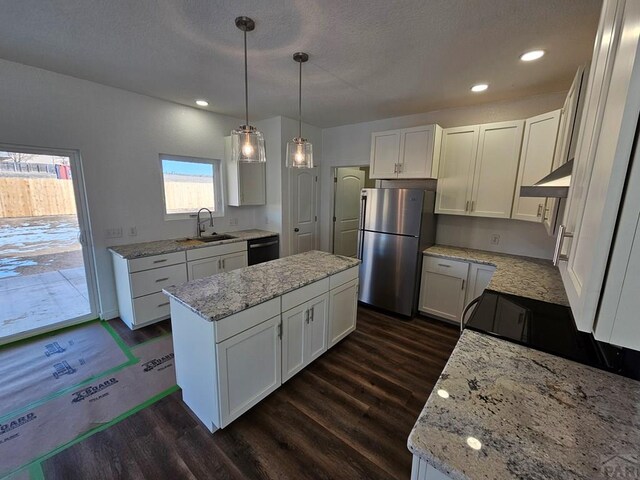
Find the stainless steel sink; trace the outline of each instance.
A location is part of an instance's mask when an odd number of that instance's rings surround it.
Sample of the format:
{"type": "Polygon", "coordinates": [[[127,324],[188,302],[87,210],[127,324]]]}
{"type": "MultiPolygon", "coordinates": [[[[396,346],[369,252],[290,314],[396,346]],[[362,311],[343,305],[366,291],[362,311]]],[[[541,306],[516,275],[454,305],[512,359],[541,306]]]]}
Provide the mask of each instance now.
{"type": "Polygon", "coordinates": [[[237,237],[233,237],[235,236],[224,234],[215,234],[217,235],[200,236],[202,237],[193,238],[193,240],[201,241],[206,243],[219,241],[233,239],[237,237]]]}

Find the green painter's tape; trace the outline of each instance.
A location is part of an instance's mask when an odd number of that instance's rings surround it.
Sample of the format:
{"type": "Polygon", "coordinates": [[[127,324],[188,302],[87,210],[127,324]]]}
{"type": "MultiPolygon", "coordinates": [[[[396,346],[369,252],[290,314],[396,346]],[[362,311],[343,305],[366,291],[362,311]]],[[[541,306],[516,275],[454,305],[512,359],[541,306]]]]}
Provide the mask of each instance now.
{"type": "Polygon", "coordinates": [[[29,474],[30,480],[44,480],[44,473],[40,462],[33,462],[29,467],[29,474]]]}
{"type": "Polygon", "coordinates": [[[106,429],[116,424],[130,416],[151,405],[161,399],[179,390],[179,386],[175,385],[133,408],[121,414],[112,420],[86,432],[83,434],[49,452],[38,457],[31,462],[12,471],[7,476],[17,473],[23,470],[28,470],[31,475],[39,469],[41,477],[30,476],[32,480],[37,480],[44,479],[44,475],[41,467],[41,463],[64,450],[84,440],[89,437],[106,429]]]}
{"type": "MultiPolygon", "coordinates": [[[[133,353],[110,325],[104,325],[107,322],[101,321],[105,329],[110,333],[113,339],[127,357],[127,361],[108,370],[95,374],[76,384],[48,395],[25,406],[8,413],[0,417],[0,423],[33,408],[37,407],[53,399],[61,396],[86,385],[97,379],[122,370],[127,367],[137,363],[139,359],[133,353]]],[[[56,332],[58,334],[61,330],[56,332]]]]}
{"type": "Polygon", "coordinates": [[[139,360],[133,353],[131,349],[125,343],[115,330],[105,321],[101,321],[102,325],[109,333],[113,339],[127,357],[130,360],[128,361],[134,363],[139,360]]]}

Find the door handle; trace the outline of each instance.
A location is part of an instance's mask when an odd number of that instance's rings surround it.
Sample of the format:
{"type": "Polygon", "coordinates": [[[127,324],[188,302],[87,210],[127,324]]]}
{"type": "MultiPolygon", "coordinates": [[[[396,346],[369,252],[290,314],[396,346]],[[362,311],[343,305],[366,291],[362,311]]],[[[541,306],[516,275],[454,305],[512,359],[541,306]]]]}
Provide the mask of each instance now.
{"type": "Polygon", "coordinates": [[[553,259],[552,261],[554,266],[558,265],[559,261],[565,261],[569,259],[568,255],[562,255],[562,250],[564,238],[572,238],[574,233],[566,231],[566,225],[560,225],[559,227],[553,259]]]}
{"type": "Polygon", "coordinates": [[[297,228],[294,228],[294,232],[299,232],[299,228],[295,227],[297,228]]]}

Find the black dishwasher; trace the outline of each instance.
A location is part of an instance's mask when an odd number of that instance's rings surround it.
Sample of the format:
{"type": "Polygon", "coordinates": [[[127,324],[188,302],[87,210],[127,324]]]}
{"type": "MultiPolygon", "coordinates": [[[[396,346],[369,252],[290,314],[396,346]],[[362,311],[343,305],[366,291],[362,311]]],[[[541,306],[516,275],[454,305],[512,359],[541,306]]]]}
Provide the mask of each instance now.
{"type": "Polygon", "coordinates": [[[272,235],[274,236],[265,237],[248,241],[248,265],[253,265],[277,259],[279,258],[279,235],[272,235]]]}

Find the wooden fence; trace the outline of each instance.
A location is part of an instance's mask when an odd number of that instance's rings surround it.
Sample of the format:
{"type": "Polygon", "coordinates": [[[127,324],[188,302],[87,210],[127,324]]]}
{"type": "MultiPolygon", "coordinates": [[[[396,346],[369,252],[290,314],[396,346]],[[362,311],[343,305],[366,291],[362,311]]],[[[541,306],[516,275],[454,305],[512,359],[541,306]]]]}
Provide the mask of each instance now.
{"type": "MultiPolygon", "coordinates": [[[[66,180],[46,178],[0,177],[0,218],[63,215],[76,214],[73,184],[71,180],[66,180]]],[[[214,205],[214,193],[210,183],[204,182],[196,182],[172,181],[165,183],[166,202],[169,212],[194,211],[203,206],[210,207],[214,205]]]]}
{"type": "Polygon", "coordinates": [[[0,217],[19,217],[65,215],[76,214],[76,209],[72,180],[61,180],[49,178],[0,177],[0,217]]]}

